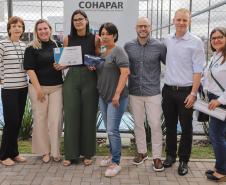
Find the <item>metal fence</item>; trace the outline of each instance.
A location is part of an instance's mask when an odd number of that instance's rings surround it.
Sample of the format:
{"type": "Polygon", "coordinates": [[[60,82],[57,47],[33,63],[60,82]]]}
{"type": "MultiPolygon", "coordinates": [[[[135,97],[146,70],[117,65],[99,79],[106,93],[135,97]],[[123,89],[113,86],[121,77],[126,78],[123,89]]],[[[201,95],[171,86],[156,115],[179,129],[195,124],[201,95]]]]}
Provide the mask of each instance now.
{"type": "Polygon", "coordinates": [[[139,16],[148,16],[152,23],[152,37],[158,38],[160,39],[165,37],[169,34],[175,32],[174,27],[172,24],[173,17],[175,12],[178,8],[186,8],[190,10],[192,14],[192,20],[190,28],[190,31],[201,38],[205,44],[206,54],[207,60],[211,53],[209,43],[208,41],[209,35],[212,29],[217,26],[226,26],[226,1],[224,0],[192,0],[150,0],[144,0],[140,2],[140,11],[139,16]]]}
{"type": "MultiPolygon", "coordinates": [[[[209,34],[212,29],[217,26],[226,26],[226,0],[183,0],[139,0],[139,16],[146,16],[150,18],[152,25],[153,32],[152,30],[151,36],[155,38],[161,39],[165,37],[169,34],[175,31],[172,22],[175,11],[179,8],[187,8],[191,11],[192,15],[192,23],[190,27],[190,31],[200,37],[204,41],[206,50],[207,57],[208,59],[210,52],[211,54],[208,40],[209,34]]],[[[25,40],[29,42],[32,38],[32,34],[35,22],[41,18],[47,19],[53,27],[53,33],[58,39],[62,40],[63,36],[63,20],[64,4],[63,0],[0,0],[0,40],[7,36],[6,28],[8,16],[13,15],[22,17],[25,21],[26,26],[25,35],[25,40]]],[[[2,108],[0,105],[0,112],[2,112],[2,108]]],[[[0,114],[0,120],[2,120],[2,115],[0,114]]]]}
{"type": "Polygon", "coordinates": [[[33,31],[35,22],[39,19],[42,18],[46,19],[52,24],[53,28],[53,34],[56,36],[60,37],[60,39],[62,39],[63,33],[63,9],[64,5],[63,0],[0,0],[1,13],[0,24],[0,40],[2,36],[3,37],[7,36],[6,29],[6,27],[8,16],[13,15],[19,16],[23,18],[25,22],[26,27],[25,34],[25,39],[29,42],[32,38],[31,34],[33,31]]]}
{"type": "MultiPolygon", "coordinates": [[[[158,38],[160,39],[164,37],[168,34],[174,32],[174,26],[172,26],[172,21],[175,11],[179,8],[188,8],[192,13],[192,23],[190,29],[191,32],[202,38],[205,44],[207,57],[209,53],[209,46],[208,39],[210,31],[216,26],[220,26],[226,25],[226,10],[226,0],[184,0],[139,0],[139,16],[145,16],[149,17],[152,23],[152,37],[158,38]]],[[[34,24],[37,19],[44,18],[50,21],[53,26],[53,30],[54,34],[61,40],[63,36],[63,10],[64,4],[63,0],[0,0],[0,39],[8,34],[6,32],[6,27],[8,15],[16,15],[22,17],[25,21],[26,26],[26,30],[25,39],[29,41],[31,38],[30,33],[34,32],[33,31],[34,24]]]]}

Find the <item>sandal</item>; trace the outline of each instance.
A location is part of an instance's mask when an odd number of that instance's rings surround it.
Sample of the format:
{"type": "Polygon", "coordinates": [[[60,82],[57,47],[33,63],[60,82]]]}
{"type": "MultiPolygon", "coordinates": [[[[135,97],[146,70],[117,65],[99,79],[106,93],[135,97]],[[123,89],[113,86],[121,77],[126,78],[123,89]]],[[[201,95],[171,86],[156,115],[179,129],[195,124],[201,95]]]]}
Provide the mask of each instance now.
{"type": "Polygon", "coordinates": [[[26,158],[22,156],[19,155],[15,157],[14,160],[15,161],[21,163],[26,162],[26,158]]]}
{"type": "Polygon", "coordinates": [[[218,177],[216,176],[215,172],[211,174],[208,174],[206,175],[208,180],[214,181],[217,182],[226,182],[226,176],[222,175],[224,176],[218,177]]]}
{"type": "Polygon", "coordinates": [[[63,160],[63,166],[70,166],[72,163],[70,160],[63,160]]]}
{"type": "Polygon", "coordinates": [[[90,159],[84,158],[83,163],[86,167],[87,166],[92,165],[93,161],[94,160],[90,159]]]}
{"type": "Polygon", "coordinates": [[[1,161],[2,164],[6,166],[11,166],[15,164],[15,163],[11,158],[7,158],[7,159],[1,161]]]}
{"type": "Polygon", "coordinates": [[[61,161],[61,157],[53,157],[53,159],[56,163],[57,162],[61,161]]]}
{"type": "Polygon", "coordinates": [[[43,154],[42,160],[44,163],[48,163],[50,160],[50,155],[49,154],[45,154],[44,156],[43,154]]]}

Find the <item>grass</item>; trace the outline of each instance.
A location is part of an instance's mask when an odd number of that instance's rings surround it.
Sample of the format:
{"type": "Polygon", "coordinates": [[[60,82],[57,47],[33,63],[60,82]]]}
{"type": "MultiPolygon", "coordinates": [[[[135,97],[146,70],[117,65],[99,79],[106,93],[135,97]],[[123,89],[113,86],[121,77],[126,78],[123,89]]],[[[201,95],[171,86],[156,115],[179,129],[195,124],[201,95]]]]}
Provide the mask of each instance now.
{"type": "MultiPolygon", "coordinates": [[[[212,159],[214,158],[214,154],[213,152],[210,144],[205,144],[207,145],[193,145],[192,150],[191,158],[198,159],[212,159]]],[[[19,149],[20,153],[32,154],[31,153],[31,140],[20,140],[19,143],[19,149]]],[[[136,148],[135,145],[131,145],[131,146],[122,148],[122,156],[134,156],[136,152],[136,148]]],[[[109,153],[108,147],[105,145],[98,146],[97,144],[96,155],[99,156],[107,156],[109,153]]],[[[62,138],[61,145],[61,150],[62,154],[64,153],[63,148],[63,140],[62,138]]],[[[149,146],[148,148],[148,153],[150,157],[151,155],[151,150],[149,146]]],[[[163,148],[163,156],[165,156],[164,147],[163,148]]]]}

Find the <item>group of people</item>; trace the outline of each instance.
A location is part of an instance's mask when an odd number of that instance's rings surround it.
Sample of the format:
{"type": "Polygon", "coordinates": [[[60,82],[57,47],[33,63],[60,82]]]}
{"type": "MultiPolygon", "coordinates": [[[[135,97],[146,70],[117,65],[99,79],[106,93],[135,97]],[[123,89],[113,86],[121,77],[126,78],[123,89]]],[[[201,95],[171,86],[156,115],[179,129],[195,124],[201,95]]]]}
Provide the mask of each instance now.
{"type": "MultiPolygon", "coordinates": [[[[19,156],[17,140],[28,92],[31,101],[33,117],[32,152],[41,155],[43,162],[48,163],[52,157],[55,162],[61,161],[60,146],[60,136],[62,129],[62,123],[64,119],[64,144],[65,158],[62,165],[67,166],[79,162],[81,155],[84,165],[91,165],[96,151],[96,116],[98,105],[102,114],[109,140],[110,156],[100,161],[100,166],[106,166],[105,176],[111,177],[117,175],[121,169],[120,163],[121,153],[121,141],[119,129],[121,119],[129,101],[134,119],[134,128],[137,150],[137,154],[133,160],[133,164],[138,165],[148,159],[144,121],[146,116],[151,129],[153,167],[154,171],[162,171],[175,163],[177,154],[179,158],[178,175],[184,175],[188,174],[188,164],[192,147],[192,125],[193,105],[195,101],[202,76],[204,76],[204,86],[208,92],[210,110],[220,107],[226,108],[226,82],[224,75],[226,68],[226,27],[217,27],[210,33],[210,43],[214,54],[211,60],[204,69],[206,63],[203,43],[200,38],[192,34],[188,30],[191,20],[190,12],[186,9],[181,8],[176,11],[173,21],[175,28],[175,33],[162,41],[150,37],[151,27],[149,19],[145,17],[138,18],[136,25],[137,38],[125,44],[124,49],[116,45],[119,36],[117,27],[112,23],[108,22],[101,25],[98,37],[90,33],[88,17],[84,11],[78,9],[72,14],[70,34],[64,38],[63,47],[72,46],[81,46],[82,50],[83,64],[74,66],[64,66],[54,63],[53,48],[62,47],[61,44],[52,39],[52,26],[45,20],[41,19],[36,22],[34,30],[34,40],[27,46],[20,40],[25,29],[24,21],[18,17],[11,17],[7,25],[8,38],[0,42],[0,58],[3,112],[5,124],[3,131],[0,153],[0,159],[2,164],[9,166],[19,162],[25,162],[26,158],[19,156]],[[84,62],[84,54],[101,56],[105,61],[94,67],[87,67],[84,62]],[[162,109],[165,118],[166,128],[166,158],[162,163],[162,140],[161,119],[162,109]],[[161,62],[166,65],[164,85],[161,93],[160,84],[161,62]],[[178,119],[181,126],[182,132],[177,152],[177,127],[178,119]],[[105,46],[106,50],[100,50],[100,44],[105,46]],[[27,73],[29,77],[29,83],[27,82],[27,73]]],[[[226,181],[226,121],[222,121],[211,116],[209,131],[212,144],[216,159],[215,168],[205,172],[208,179],[216,181],[226,181]]]]}

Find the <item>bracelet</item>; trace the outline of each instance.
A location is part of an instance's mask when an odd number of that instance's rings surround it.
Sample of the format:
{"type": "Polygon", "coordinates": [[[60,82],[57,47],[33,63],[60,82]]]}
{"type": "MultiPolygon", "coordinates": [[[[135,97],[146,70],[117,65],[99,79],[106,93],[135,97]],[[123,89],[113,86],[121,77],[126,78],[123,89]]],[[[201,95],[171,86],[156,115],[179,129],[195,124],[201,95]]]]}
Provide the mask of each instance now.
{"type": "Polygon", "coordinates": [[[195,97],[197,97],[197,94],[193,92],[192,92],[189,94],[195,97]]]}

